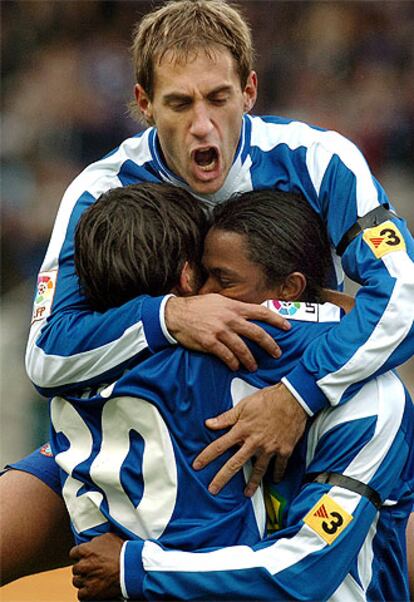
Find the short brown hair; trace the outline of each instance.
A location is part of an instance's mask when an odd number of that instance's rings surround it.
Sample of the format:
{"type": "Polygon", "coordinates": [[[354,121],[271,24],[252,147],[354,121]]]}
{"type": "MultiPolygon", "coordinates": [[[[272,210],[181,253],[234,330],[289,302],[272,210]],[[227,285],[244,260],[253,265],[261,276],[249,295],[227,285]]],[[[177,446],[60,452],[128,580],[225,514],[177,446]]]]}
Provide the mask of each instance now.
{"type": "Polygon", "coordinates": [[[106,192],[90,207],[83,213],[78,223],[75,235],[75,265],[82,291],[93,310],[102,311],[118,306],[140,295],[145,294],[155,296],[167,294],[178,284],[183,266],[186,260],[196,267],[201,264],[204,238],[208,224],[202,205],[185,190],[166,184],[143,183],[112,189],[106,192]]]}
{"type": "Polygon", "coordinates": [[[166,3],[156,10],[145,15],[135,30],[132,49],[136,81],[143,87],[149,98],[153,99],[154,85],[154,65],[160,63],[168,51],[173,51],[175,60],[186,61],[192,53],[201,49],[210,57],[214,55],[214,47],[223,47],[228,49],[234,59],[242,88],[246,85],[248,76],[252,69],[253,59],[253,49],[250,29],[239,8],[232,5],[223,0],[174,0],[166,3]]]}

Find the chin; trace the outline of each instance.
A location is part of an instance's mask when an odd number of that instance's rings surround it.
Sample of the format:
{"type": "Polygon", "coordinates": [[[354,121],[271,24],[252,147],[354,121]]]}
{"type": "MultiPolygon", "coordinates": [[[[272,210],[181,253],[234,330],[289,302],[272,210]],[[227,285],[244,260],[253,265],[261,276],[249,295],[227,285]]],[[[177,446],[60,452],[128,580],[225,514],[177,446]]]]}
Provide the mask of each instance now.
{"type": "Polygon", "coordinates": [[[224,182],[223,178],[218,178],[211,181],[206,182],[198,181],[192,181],[190,184],[191,188],[195,193],[207,195],[208,194],[213,194],[217,192],[222,187],[224,182]]]}

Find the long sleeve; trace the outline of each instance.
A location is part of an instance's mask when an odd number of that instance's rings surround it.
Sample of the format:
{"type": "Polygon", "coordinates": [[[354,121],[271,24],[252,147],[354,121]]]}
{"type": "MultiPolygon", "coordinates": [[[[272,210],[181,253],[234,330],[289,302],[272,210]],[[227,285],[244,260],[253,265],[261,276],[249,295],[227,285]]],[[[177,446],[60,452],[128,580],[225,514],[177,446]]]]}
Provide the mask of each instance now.
{"type": "Polygon", "coordinates": [[[292,390],[304,398],[313,413],[325,406],[327,401],[333,406],[346,402],[355,390],[355,385],[384,372],[397,367],[410,358],[414,352],[414,266],[413,262],[414,252],[413,240],[403,221],[393,218],[380,226],[360,234],[348,247],[343,258],[343,266],[348,276],[362,285],[357,294],[355,308],[327,333],[308,347],[302,359],[284,381],[292,390]],[[386,248],[387,240],[393,242],[394,235],[401,241],[398,249],[386,248]],[[378,250],[385,246],[385,254],[379,257],[374,245],[378,243],[378,250]]]}
{"type": "MultiPolygon", "coordinates": [[[[385,566],[376,559],[378,541],[383,542],[389,552],[389,558],[399,553],[400,543],[396,537],[382,528],[382,514],[368,497],[347,486],[323,484],[311,481],[297,492],[287,510],[287,517],[282,529],[252,546],[235,546],[186,552],[166,549],[154,541],[133,541],[125,543],[122,555],[121,583],[124,595],[134,598],[158,599],[213,600],[336,600],[403,599],[407,594],[403,559],[398,566],[385,566]],[[375,587],[383,589],[380,595],[375,587]]],[[[333,472],[371,487],[385,503],[391,492],[394,505],[412,493],[413,454],[410,450],[410,441],[413,435],[413,419],[411,401],[406,402],[403,386],[393,374],[388,373],[369,383],[348,403],[334,410],[325,410],[315,420],[308,434],[306,464],[306,473],[333,472]],[[394,408],[390,407],[385,397],[394,396],[394,408]]],[[[294,473],[302,467],[290,467],[294,473]]]]}
{"type": "Polygon", "coordinates": [[[93,384],[100,381],[107,382],[120,373],[125,366],[140,353],[168,345],[171,341],[162,326],[164,298],[141,297],[102,313],[90,311],[79,287],[74,265],[74,235],[77,223],[83,211],[94,202],[102,193],[110,188],[148,179],[144,167],[132,164],[130,155],[139,160],[140,154],[148,154],[145,135],[129,139],[114,153],[87,168],[71,185],[63,197],[47,252],[39,274],[34,302],[33,318],[26,353],[26,367],[29,377],[41,393],[49,396],[67,390],[73,386],[93,384]]]}
{"type": "MultiPolygon", "coordinates": [[[[395,368],[414,354],[414,242],[404,221],[391,215],[384,223],[364,230],[349,244],[341,258],[333,251],[337,283],[343,282],[343,271],[353,280],[362,285],[353,311],[327,335],[312,344],[297,367],[286,377],[285,383],[311,415],[329,405],[337,405],[348,399],[354,383],[364,381],[390,368],[395,368]]],[[[252,146],[260,148],[258,164],[253,180],[255,188],[269,186],[271,177],[273,187],[301,192],[324,221],[333,249],[337,248],[344,236],[359,218],[381,207],[390,207],[386,193],[372,175],[364,158],[356,146],[337,133],[319,130],[298,122],[269,118],[252,122],[252,146]]]]}

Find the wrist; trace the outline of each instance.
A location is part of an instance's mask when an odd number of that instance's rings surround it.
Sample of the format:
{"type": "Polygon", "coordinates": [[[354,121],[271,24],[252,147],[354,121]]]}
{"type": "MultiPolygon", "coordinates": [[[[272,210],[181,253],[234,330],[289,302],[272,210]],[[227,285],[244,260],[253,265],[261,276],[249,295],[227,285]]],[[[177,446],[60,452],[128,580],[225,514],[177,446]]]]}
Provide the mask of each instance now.
{"type": "Polygon", "coordinates": [[[177,344],[177,340],[174,337],[167,323],[167,307],[169,304],[174,303],[175,296],[172,294],[168,294],[170,295],[166,295],[161,303],[160,310],[160,323],[161,329],[166,339],[172,344],[177,344]]]}
{"type": "Polygon", "coordinates": [[[171,294],[166,297],[166,301],[164,307],[164,311],[163,313],[165,329],[168,333],[171,338],[176,342],[176,336],[180,330],[180,325],[183,319],[183,303],[184,299],[171,294]]]}
{"type": "Polygon", "coordinates": [[[120,586],[123,597],[127,599],[141,599],[143,596],[143,584],[145,573],[142,561],[142,552],[144,544],[144,540],[127,541],[123,544],[120,555],[120,586]]]}

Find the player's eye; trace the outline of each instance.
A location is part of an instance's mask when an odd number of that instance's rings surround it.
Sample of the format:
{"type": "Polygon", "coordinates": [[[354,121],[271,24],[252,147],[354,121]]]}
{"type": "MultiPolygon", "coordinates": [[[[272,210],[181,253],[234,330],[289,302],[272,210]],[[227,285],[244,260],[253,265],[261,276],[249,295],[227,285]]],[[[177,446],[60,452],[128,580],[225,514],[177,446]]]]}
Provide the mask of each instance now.
{"type": "Polygon", "coordinates": [[[225,105],[228,99],[227,97],[213,97],[209,99],[211,103],[216,106],[221,106],[225,105]]]}

